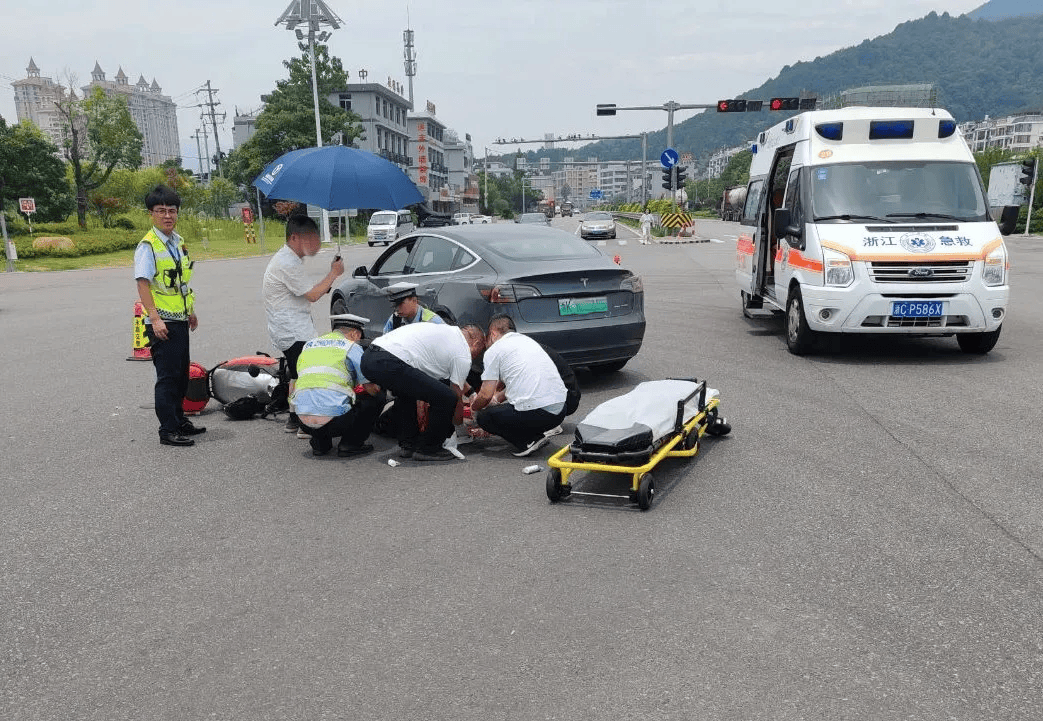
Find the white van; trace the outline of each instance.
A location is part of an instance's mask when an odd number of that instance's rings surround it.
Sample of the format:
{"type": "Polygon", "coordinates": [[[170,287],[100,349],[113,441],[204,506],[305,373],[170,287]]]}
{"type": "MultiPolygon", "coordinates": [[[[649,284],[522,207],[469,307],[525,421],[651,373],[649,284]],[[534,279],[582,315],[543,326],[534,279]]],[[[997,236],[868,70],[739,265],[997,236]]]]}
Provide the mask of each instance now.
{"type": "Polygon", "coordinates": [[[383,210],[374,212],[370,219],[367,230],[367,239],[369,247],[381,242],[386,245],[415,230],[411,212],[407,210],[383,210]]]}
{"type": "Polygon", "coordinates": [[[852,107],[801,113],[761,133],[755,146],[737,246],[736,273],[745,315],[756,309],[785,311],[788,350],[797,355],[811,351],[823,333],[874,333],[955,336],[962,351],[985,354],[996,345],[1008,302],[1008,255],[999,230],[990,216],[987,198],[973,157],[950,114],[940,109],[852,107]]]}

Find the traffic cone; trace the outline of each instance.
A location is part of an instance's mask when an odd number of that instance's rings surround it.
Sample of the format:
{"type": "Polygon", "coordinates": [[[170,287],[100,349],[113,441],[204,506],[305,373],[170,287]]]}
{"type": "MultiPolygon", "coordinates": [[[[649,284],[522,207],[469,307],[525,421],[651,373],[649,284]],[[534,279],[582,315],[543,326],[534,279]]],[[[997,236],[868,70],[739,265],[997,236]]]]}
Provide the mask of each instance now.
{"type": "Polygon", "coordinates": [[[152,358],[148,339],[145,333],[145,310],[143,305],[140,301],[136,301],[134,305],[133,339],[132,348],[132,355],[127,358],[127,360],[138,361],[150,361],[152,358]]]}

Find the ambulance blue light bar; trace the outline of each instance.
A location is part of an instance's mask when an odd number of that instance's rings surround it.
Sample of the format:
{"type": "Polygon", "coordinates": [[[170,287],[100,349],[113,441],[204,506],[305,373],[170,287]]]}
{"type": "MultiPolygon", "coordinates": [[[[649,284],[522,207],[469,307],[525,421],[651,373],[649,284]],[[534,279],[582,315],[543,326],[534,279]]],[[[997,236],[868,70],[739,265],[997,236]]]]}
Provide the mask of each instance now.
{"type": "Polygon", "coordinates": [[[830,123],[823,123],[816,125],[816,132],[822,137],[828,140],[839,141],[843,139],[843,122],[832,122],[830,123]]]}
{"type": "Polygon", "coordinates": [[[956,122],[953,120],[940,120],[939,127],[938,138],[946,138],[950,137],[955,133],[957,126],[956,122]]]}
{"type": "Polygon", "coordinates": [[[886,121],[871,121],[869,135],[869,140],[898,139],[913,139],[914,123],[912,120],[888,120],[886,121]]]}

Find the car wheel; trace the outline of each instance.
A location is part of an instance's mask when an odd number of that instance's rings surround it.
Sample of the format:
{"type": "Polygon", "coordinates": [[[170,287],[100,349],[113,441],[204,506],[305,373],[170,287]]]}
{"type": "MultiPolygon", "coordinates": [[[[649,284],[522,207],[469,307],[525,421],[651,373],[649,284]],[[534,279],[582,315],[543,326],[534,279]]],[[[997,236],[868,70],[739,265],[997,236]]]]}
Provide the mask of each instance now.
{"type": "Polygon", "coordinates": [[[333,315],[337,315],[344,314],[349,312],[346,303],[342,297],[338,296],[332,300],[330,313],[333,315]]]}
{"type": "Polygon", "coordinates": [[[447,325],[457,325],[457,321],[455,315],[447,308],[443,306],[436,306],[430,310],[437,314],[447,325]]]}
{"type": "Polygon", "coordinates": [[[629,360],[624,360],[607,363],[588,365],[590,372],[597,374],[604,374],[616,372],[622,369],[629,360]]]}
{"type": "Polygon", "coordinates": [[[370,247],[372,247],[374,246],[374,242],[370,241],[367,241],[367,245],[370,247]]]}
{"type": "Polygon", "coordinates": [[[985,354],[992,350],[998,341],[1001,331],[1001,327],[994,331],[979,333],[965,333],[957,334],[957,341],[961,350],[966,353],[973,354],[985,354]]]}
{"type": "Polygon", "coordinates": [[[806,355],[812,351],[818,339],[819,334],[811,330],[807,323],[805,312],[803,307],[802,296],[798,286],[790,296],[787,303],[786,322],[786,340],[789,351],[795,355],[806,355]]]}

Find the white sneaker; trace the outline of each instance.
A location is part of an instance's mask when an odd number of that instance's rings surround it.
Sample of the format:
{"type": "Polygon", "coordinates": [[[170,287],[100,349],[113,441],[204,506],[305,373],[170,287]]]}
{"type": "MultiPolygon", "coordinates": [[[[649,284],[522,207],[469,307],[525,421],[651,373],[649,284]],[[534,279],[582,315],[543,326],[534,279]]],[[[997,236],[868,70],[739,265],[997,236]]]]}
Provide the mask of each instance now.
{"type": "Polygon", "coordinates": [[[524,457],[529,455],[543,447],[550,441],[545,435],[544,437],[539,438],[529,444],[524,450],[515,452],[512,454],[516,457],[524,457]]]}
{"type": "Polygon", "coordinates": [[[559,425],[549,430],[544,433],[544,437],[547,438],[563,433],[563,426],[559,425]]]}
{"type": "Polygon", "coordinates": [[[310,431],[306,427],[302,425],[297,431],[296,436],[299,439],[309,439],[312,437],[310,431]]]}

